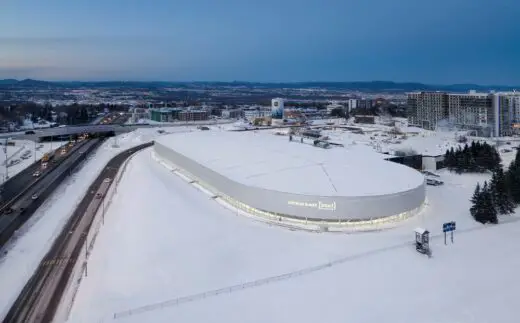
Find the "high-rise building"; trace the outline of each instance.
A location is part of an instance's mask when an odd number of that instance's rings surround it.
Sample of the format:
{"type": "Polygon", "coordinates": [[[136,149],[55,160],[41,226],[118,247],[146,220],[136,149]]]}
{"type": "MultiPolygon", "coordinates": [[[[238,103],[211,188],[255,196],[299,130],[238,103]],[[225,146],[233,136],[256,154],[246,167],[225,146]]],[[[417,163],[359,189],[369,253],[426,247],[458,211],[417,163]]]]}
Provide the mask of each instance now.
{"type": "Polygon", "coordinates": [[[349,99],[347,103],[348,111],[349,113],[352,110],[357,108],[357,99],[349,99]]]}
{"type": "Polygon", "coordinates": [[[475,130],[478,136],[491,136],[500,131],[496,129],[497,123],[496,124],[497,119],[494,107],[494,98],[493,94],[487,93],[476,93],[474,90],[469,93],[461,94],[448,94],[448,113],[450,123],[459,129],[471,130],[475,130]]]}
{"type": "Polygon", "coordinates": [[[516,92],[482,93],[471,91],[463,94],[458,93],[432,92],[421,92],[409,93],[407,97],[408,119],[409,123],[420,126],[429,130],[435,130],[441,120],[448,120],[450,124],[459,129],[470,130],[474,130],[476,135],[489,137],[494,136],[508,136],[514,134],[520,134],[520,93],[516,92]]]}
{"type": "Polygon", "coordinates": [[[415,92],[407,94],[407,104],[408,120],[410,124],[419,126],[428,130],[435,130],[439,121],[444,120],[448,120],[448,95],[444,92],[415,92]]]}
{"type": "Polygon", "coordinates": [[[520,134],[520,92],[499,92],[494,95],[495,99],[494,103],[494,107],[499,117],[498,119],[499,121],[497,125],[498,133],[502,136],[506,136],[516,134],[520,134]]]}
{"type": "Polygon", "coordinates": [[[284,115],[284,100],[280,98],[274,98],[276,99],[272,99],[272,106],[271,115],[272,119],[283,119],[284,115]]]}

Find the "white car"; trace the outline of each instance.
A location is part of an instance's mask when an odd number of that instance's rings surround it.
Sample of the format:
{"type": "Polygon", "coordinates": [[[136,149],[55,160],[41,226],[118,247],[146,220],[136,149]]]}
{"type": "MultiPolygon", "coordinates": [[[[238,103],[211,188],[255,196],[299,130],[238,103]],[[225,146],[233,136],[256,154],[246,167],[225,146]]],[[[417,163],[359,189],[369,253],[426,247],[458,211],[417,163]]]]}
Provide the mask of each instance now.
{"type": "Polygon", "coordinates": [[[111,178],[105,178],[104,181],[106,183],[110,183],[111,182],[111,178]]]}
{"type": "Polygon", "coordinates": [[[39,195],[35,194],[33,195],[32,196],[32,200],[35,200],[39,197],[37,196],[39,195]]]}
{"type": "Polygon", "coordinates": [[[38,177],[42,174],[38,171],[37,171],[33,173],[34,178],[35,177],[38,177]]]}

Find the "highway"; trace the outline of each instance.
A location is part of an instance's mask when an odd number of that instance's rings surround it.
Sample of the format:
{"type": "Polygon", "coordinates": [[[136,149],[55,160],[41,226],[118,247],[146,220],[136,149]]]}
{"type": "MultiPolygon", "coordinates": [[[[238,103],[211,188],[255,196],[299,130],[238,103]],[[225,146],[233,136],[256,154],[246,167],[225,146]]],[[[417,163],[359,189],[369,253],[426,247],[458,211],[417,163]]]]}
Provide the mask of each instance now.
{"type": "Polygon", "coordinates": [[[4,319],[3,323],[26,322],[52,322],[53,318],[80,252],[84,252],[82,248],[85,244],[86,237],[97,211],[104,202],[104,198],[119,169],[127,158],[136,151],[150,146],[154,143],[147,143],[122,152],[109,161],[101,173],[91,185],[88,191],[66,224],[62,232],[56,240],[50,250],[41,262],[39,267],[28,282],[4,319]],[[109,178],[109,182],[104,181],[109,178]],[[99,194],[100,198],[95,197],[99,194]]]}
{"type": "MultiPolygon", "coordinates": [[[[40,170],[42,174],[46,171],[41,169],[41,164],[39,159],[37,162],[33,163],[23,170],[13,176],[8,180],[0,186],[2,190],[1,194],[0,203],[0,213],[2,208],[4,204],[11,200],[20,192],[25,188],[32,184],[37,178],[34,177],[33,174],[36,170],[40,170]]],[[[65,157],[58,154],[56,157],[57,161],[65,157]]],[[[61,148],[57,146],[58,149],[61,148]]]]}
{"type": "Polygon", "coordinates": [[[87,153],[97,147],[103,141],[99,139],[93,139],[80,142],[74,146],[65,154],[54,160],[54,163],[50,162],[46,169],[46,173],[34,178],[31,173],[30,176],[34,179],[29,185],[22,188],[15,197],[3,205],[4,213],[0,215],[0,247],[10,239],[13,234],[32,214],[43,202],[45,198],[49,195],[70,172],[73,167],[81,162],[84,157],[82,153],[87,153]],[[38,197],[33,200],[33,196],[38,197]]]}
{"type": "Polygon", "coordinates": [[[6,182],[2,186],[2,202],[0,205],[0,211],[3,211],[8,204],[18,195],[27,188],[42,180],[47,174],[53,170],[52,166],[61,163],[61,161],[65,160],[80,147],[85,144],[85,140],[81,142],[78,142],[71,147],[66,148],[66,153],[61,155],[62,146],[57,149],[55,153],[51,153],[52,158],[48,161],[48,167],[44,169],[41,166],[41,161],[39,160],[28,167],[6,182]],[[37,177],[33,176],[33,173],[38,170],[41,174],[37,177]]]}
{"type": "Polygon", "coordinates": [[[54,182],[60,174],[72,171],[71,166],[78,158],[82,158],[83,152],[89,150],[100,143],[100,139],[95,138],[87,141],[82,142],[73,148],[68,154],[69,154],[68,158],[64,160],[48,173],[48,175],[44,177],[38,182],[30,186],[24,198],[14,202],[11,207],[16,210],[24,209],[33,201],[31,196],[35,195],[39,196],[43,190],[47,188],[49,184],[54,182]]]}

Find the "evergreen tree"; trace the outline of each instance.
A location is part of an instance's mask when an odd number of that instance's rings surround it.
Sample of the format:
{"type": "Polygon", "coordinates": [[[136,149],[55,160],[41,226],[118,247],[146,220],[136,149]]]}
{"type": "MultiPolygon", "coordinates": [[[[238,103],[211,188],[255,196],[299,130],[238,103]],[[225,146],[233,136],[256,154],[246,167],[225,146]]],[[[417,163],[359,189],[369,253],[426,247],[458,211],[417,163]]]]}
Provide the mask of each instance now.
{"type": "Polygon", "coordinates": [[[480,183],[477,183],[477,185],[475,189],[474,193],[471,199],[470,200],[474,206],[476,204],[479,198],[481,192],[480,183]]]}
{"type": "Polygon", "coordinates": [[[486,181],[484,184],[473,205],[471,206],[470,211],[471,214],[476,221],[483,224],[490,223],[498,224],[497,212],[493,203],[493,198],[490,190],[486,181]]]}
{"type": "Polygon", "coordinates": [[[515,164],[520,164],[520,147],[518,147],[515,157],[515,160],[513,160],[517,163],[515,164]]]}
{"type": "Polygon", "coordinates": [[[472,155],[472,156],[476,156],[478,150],[477,147],[477,142],[473,141],[472,142],[470,147],[470,151],[472,155]]]}
{"type": "Polygon", "coordinates": [[[492,154],[492,163],[491,167],[493,168],[489,169],[495,171],[499,169],[502,170],[502,166],[501,162],[502,162],[500,155],[496,149],[494,148],[493,147],[492,154]]]}
{"type": "Polygon", "coordinates": [[[485,215],[486,222],[484,223],[491,223],[495,224],[498,223],[497,213],[495,205],[494,205],[492,193],[487,185],[487,182],[485,182],[484,185],[482,197],[483,203],[482,201],[482,206],[483,212],[485,215]]]}
{"type": "Polygon", "coordinates": [[[502,215],[506,214],[510,214],[514,212],[515,206],[514,202],[513,202],[507,187],[506,178],[502,168],[498,168],[493,174],[490,184],[490,190],[497,213],[502,215]]]}
{"type": "Polygon", "coordinates": [[[511,162],[511,163],[505,175],[506,179],[506,185],[508,189],[510,195],[512,199],[516,204],[520,203],[520,164],[515,160],[511,162]]]}
{"type": "Polygon", "coordinates": [[[449,170],[451,167],[451,162],[452,156],[449,149],[447,149],[444,157],[444,162],[445,168],[446,166],[449,170]]]}

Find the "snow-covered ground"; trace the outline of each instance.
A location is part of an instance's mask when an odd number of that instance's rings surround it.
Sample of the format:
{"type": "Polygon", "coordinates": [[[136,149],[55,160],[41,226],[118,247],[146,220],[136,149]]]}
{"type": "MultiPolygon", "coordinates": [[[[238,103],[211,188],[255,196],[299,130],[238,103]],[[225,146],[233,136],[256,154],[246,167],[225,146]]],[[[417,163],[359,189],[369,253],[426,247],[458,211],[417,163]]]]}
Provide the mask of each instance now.
{"type": "Polygon", "coordinates": [[[36,143],[28,140],[10,140],[15,143],[15,146],[0,146],[0,183],[3,183],[6,179],[6,170],[8,176],[12,177],[42,157],[44,153],[48,152],[51,150],[55,150],[67,142],[40,143],[36,143]],[[26,151],[30,151],[30,156],[26,159],[21,158],[26,151]],[[19,162],[6,168],[6,161],[8,166],[11,162],[11,161],[16,162],[17,159],[19,162]],[[2,148],[7,147],[7,160],[6,155],[2,148]]]}
{"type": "MultiPolygon", "coordinates": [[[[41,260],[52,244],[54,239],[60,232],[67,220],[83,197],[89,186],[110,159],[121,151],[154,139],[159,135],[155,129],[139,129],[133,132],[124,134],[110,139],[99,148],[88,160],[81,169],[65,181],[45,202],[35,213],[31,219],[20,229],[14,240],[8,243],[0,252],[0,319],[5,315],[27,281],[39,264],[41,260]],[[117,144],[118,148],[114,148],[113,144],[117,144]]],[[[170,132],[177,131],[192,131],[194,128],[180,127],[164,129],[170,132]]]]}
{"type": "Polygon", "coordinates": [[[457,175],[440,171],[444,186],[428,187],[429,204],[421,215],[407,221],[398,228],[386,231],[358,234],[313,233],[289,230],[256,222],[226,209],[153,160],[148,149],[138,154],[131,160],[107,214],[89,262],[88,276],[84,278],[71,313],[70,322],[282,322],[386,322],[390,323],[443,322],[517,322],[517,274],[520,269],[520,223],[517,215],[505,219],[501,225],[489,227],[475,223],[469,216],[469,200],[476,182],[488,179],[489,175],[457,175]],[[429,259],[415,251],[412,242],[414,238],[413,229],[419,225],[432,231],[433,258],[429,259]],[[454,245],[443,246],[442,222],[457,221],[454,245]]]}

